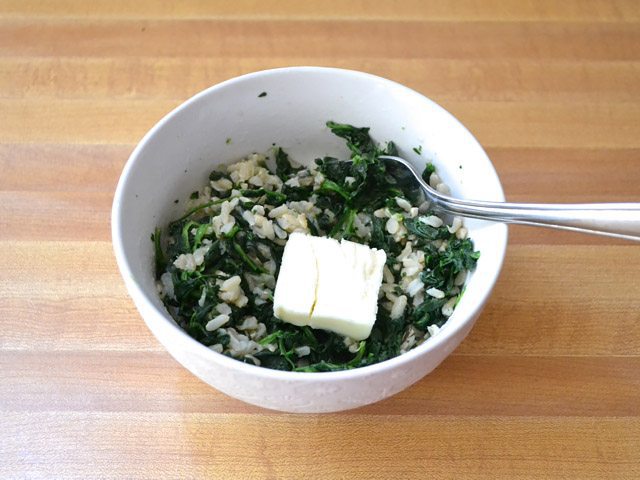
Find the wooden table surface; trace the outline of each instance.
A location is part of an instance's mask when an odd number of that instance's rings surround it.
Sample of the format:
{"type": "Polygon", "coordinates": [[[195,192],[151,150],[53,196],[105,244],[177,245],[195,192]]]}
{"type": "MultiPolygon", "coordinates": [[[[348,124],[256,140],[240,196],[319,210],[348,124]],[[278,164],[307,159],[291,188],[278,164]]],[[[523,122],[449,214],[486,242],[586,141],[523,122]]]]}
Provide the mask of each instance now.
{"type": "Polygon", "coordinates": [[[116,266],[110,242],[110,207],[118,176],[133,146],[162,115],[204,87],[246,72],[285,65],[328,65],[368,71],[403,83],[440,102],[472,130],[494,161],[510,201],[640,201],[640,3],[636,0],[492,0],[368,2],[364,0],[280,1],[43,0],[0,0],[0,418],[0,478],[382,478],[565,478],[569,479],[640,478],[640,246],[621,241],[513,226],[504,270],[488,306],[469,337],[434,373],[395,397],[360,410],[328,415],[287,415],[263,410],[231,399],[202,383],[172,359],[148,331],[127,295],[116,266]]]}

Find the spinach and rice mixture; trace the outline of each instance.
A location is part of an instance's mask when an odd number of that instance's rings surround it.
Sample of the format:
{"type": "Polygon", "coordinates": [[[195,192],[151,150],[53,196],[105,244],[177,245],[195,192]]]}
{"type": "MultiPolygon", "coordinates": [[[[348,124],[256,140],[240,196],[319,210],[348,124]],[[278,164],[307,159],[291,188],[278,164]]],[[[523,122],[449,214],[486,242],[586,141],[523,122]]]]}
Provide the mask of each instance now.
{"type": "MultiPolygon", "coordinates": [[[[345,140],[351,152],[349,161],[324,156],[309,168],[296,165],[281,148],[275,147],[269,158],[256,154],[212,172],[207,186],[191,195],[186,213],[168,225],[164,240],[158,228],[152,236],[156,252],[156,270],[160,294],[170,314],[189,335],[214,350],[242,361],[275,369],[312,372],[342,370],[373,364],[404,353],[436,334],[452,313],[461,294],[468,271],[473,270],[479,257],[460,218],[454,217],[449,226],[398,181],[387,174],[379,155],[398,155],[397,147],[391,142],[379,147],[369,136],[369,129],[328,122],[331,132],[345,140]],[[385,250],[387,257],[379,299],[377,319],[369,338],[358,342],[331,332],[292,325],[273,317],[273,295],[282,255],[289,234],[294,232],[344,239],[385,250]]],[[[432,164],[428,164],[422,176],[435,188],[446,191],[432,164]]]]}

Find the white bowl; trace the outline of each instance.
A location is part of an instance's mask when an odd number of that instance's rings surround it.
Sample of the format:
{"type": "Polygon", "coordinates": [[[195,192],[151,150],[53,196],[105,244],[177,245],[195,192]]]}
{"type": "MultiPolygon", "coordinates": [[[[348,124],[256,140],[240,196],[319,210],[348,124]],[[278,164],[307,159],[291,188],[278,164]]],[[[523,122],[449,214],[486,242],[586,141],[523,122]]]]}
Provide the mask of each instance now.
{"type": "Polygon", "coordinates": [[[150,236],[156,226],[163,226],[183,213],[184,199],[194,190],[206,184],[207,176],[216,164],[237,160],[253,152],[265,152],[275,143],[285,149],[293,159],[307,163],[325,155],[349,158],[344,142],[330,133],[324,122],[328,120],[371,127],[371,136],[379,142],[393,140],[400,147],[402,155],[423,168],[426,161],[431,160],[456,197],[504,201],[501,185],[492,164],[475,138],[447,111],[420,94],[392,81],[360,72],[319,67],[295,67],[264,71],[238,77],[209,88],[185,102],[155,125],[135,148],[124,169],[115,194],[112,213],[112,238],[117,262],[129,293],[148,327],[176,360],[201,379],[222,392],[249,403],[272,409],[293,412],[328,412],[349,409],[378,401],[399,392],[436,368],[466,337],[489,296],[501,269],[507,242],[506,225],[467,219],[466,224],[481,258],[453,315],[438,334],[404,355],[373,365],[347,371],[318,373],[283,372],[246,364],[216,353],[188,336],[170,317],[158,295],[153,274],[153,247],[150,236]],[[413,152],[411,148],[422,146],[422,156],[413,152]]]}

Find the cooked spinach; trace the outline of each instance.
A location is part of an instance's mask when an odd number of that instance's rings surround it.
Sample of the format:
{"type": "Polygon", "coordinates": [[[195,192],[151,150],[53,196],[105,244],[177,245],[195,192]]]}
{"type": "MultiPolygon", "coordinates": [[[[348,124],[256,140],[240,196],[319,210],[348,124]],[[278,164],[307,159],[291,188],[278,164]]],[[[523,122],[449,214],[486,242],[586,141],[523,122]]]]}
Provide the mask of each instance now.
{"type": "MultiPolygon", "coordinates": [[[[391,142],[380,147],[371,137],[368,129],[330,121],[327,125],[332,133],[345,140],[350,152],[350,159],[318,158],[314,169],[322,175],[319,185],[288,181],[314,176],[314,170],[293,165],[286,152],[277,146],[273,150],[275,168],[273,172],[283,183],[280,188],[232,183],[243,211],[231,211],[233,227],[216,233],[212,221],[223,203],[230,200],[231,192],[215,192],[215,196],[194,192],[189,196],[190,206],[184,215],[169,224],[163,237],[160,229],[156,229],[151,238],[154,243],[156,277],[172,284],[172,295],[165,294],[163,299],[169,311],[183,329],[201,343],[224,350],[236,340],[227,327],[238,328],[249,315],[266,328],[257,340],[260,350],[239,360],[275,369],[314,372],[342,370],[373,364],[399,355],[409,326],[423,332],[431,325],[441,326],[448,319],[441,310],[447,301],[461,295],[455,281],[460,272],[474,269],[479,256],[470,239],[459,239],[445,226],[433,228],[419,216],[410,216],[400,207],[398,198],[415,203],[406,180],[391,177],[379,155],[398,155],[398,148],[391,142]],[[383,208],[400,218],[415,252],[423,251],[425,268],[419,276],[426,288],[437,288],[446,294],[445,299],[428,296],[416,307],[410,300],[400,318],[392,318],[380,299],[377,319],[369,338],[360,342],[348,342],[340,335],[327,331],[295,326],[274,317],[272,293],[260,296],[252,286],[260,276],[277,276],[284,246],[276,241],[255,234],[246,213],[255,206],[273,208],[299,201],[313,201],[320,213],[306,220],[309,233],[364,242],[357,230],[358,215],[364,214],[370,220],[368,245],[386,250],[388,267],[398,283],[403,245],[385,228],[386,218],[380,218],[373,213],[383,208]],[[221,312],[221,283],[234,276],[240,276],[242,290],[247,293],[247,303],[241,306],[233,305],[223,328],[207,330],[207,324],[221,312]],[[203,260],[188,269],[175,266],[182,255],[194,259],[200,254],[203,260]],[[299,347],[308,348],[308,353],[299,356],[299,347]]],[[[228,174],[215,169],[209,176],[210,181],[232,180],[228,174]]],[[[429,163],[422,174],[427,182],[436,168],[429,163]]],[[[435,213],[422,211],[424,217],[435,213]]]]}
{"type": "Polygon", "coordinates": [[[281,147],[276,147],[274,153],[276,165],[276,174],[284,181],[285,181],[298,171],[302,168],[294,168],[291,163],[289,159],[288,155],[281,147]]]}

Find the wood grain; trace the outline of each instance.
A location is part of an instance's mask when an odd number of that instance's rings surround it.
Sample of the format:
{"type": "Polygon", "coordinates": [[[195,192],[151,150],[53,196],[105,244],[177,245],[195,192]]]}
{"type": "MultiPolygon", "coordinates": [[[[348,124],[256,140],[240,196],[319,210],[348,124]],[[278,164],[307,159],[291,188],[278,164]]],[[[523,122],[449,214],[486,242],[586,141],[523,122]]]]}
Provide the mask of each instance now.
{"type": "Polygon", "coordinates": [[[36,30],[29,19],[5,19],[0,22],[0,56],[84,57],[124,57],[155,56],[192,58],[209,57],[233,58],[267,56],[271,54],[304,56],[309,60],[339,56],[345,58],[412,58],[487,59],[491,58],[520,59],[635,61],[640,53],[640,31],[635,24],[589,23],[580,24],[568,23],[471,22],[370,21],[366,23],[367,36],[361,34],[362,22],[347,19],[334,22],[304,20],[293,22],[278,20],[269,21],[247,20],[153,20],[142,23],[136,20],[106,20],[90,19],[82,22],[60,19],[43,19],[36,30]],[[380,39],[372,49],[368,39],[372,37],[380,39]]]}
{"type": "MultiPolygon", "coordinates": [[[[636,101],[640,98],[640,87],[637,80],[640,69],[640,63],[635,61],[602,61],[584,62],[569,60],[507,59],[489,59],[483,60],[465,59],[453,60],[445,58],[341,59],[327,56],[314,59],[316,65],[359,69],[396,80],[437,100],[494,101],[588,101],[598,103],[636,101]]],[[[60,58],[40,57],[36,63],[27,57],[0,57],[0,96],[6,98],[42,97],[73,98],[164,98],[182,100],[201,90],[226,79],[256,70],[306,64],[307,58],[303,56],[233,57],[232,58],[210,57],[196,59],[157,57],[127,58],[89,58],[67,57],[60,58]]]]}
{"type": "Polygon", "coordinates": [[[0,6],[0,13],[6,16],[27,17],[88,18],[151,19],[165,18],[172,19],[215,18],[266,19],[282,18],[289,21],[308,18],[329,20],[351,18],[360,21],[374,19],[392,20],[489,21],[555,21],[566,22],[589,21],[626,22],[640,20],[640,9],[634,0],[613,0],[606,2],[595,0],[568,0],[559,4],[552,0],[545,0],[534,2],[523,2],[516,0],[462,0],[449,5],[433,0],[408,0],[401,2],[375,2],[375,9],[368,0],[329,0],[322,2],[300,2],[293,0],[237,0],[232,4],[223,0],[189,0],[175,3],[158,0],[142,0],[135,2],[120,0],[97,0],[89,4],[81,0],[4,0],[0,6]]]}
{"type": "MultiPolygon", "coordinates": [[[[515,416],[552,416],[615,417],[636,415],[640,392],[636,371],[640,366],[640,358],[604,357],[556,357],[504,355],[454,355],[446,360],[436,371],[414,386],[390,399],[356,410],[364,415],[435,415],[484,416],[488,415],[515,416]],[[597,389],[604,382],[609,386],[605,399],[597,389]]],[[[6,375],[0,393],[5,410],[13,412],[77,412],[94,411],[173,412],[178,404],[183,413],[268,413],[264,410],[231,399],[196,380],[185,369],[175,368],[175,362],[163,352],[93,352],[61,351],[48,353],[48,362],[44,366],[40,352],[12,351],[0,355],[0,366],[6,368],[15,362],[11,375],[6,375]],[[49,374],[51,380],[43,385],[38,380],[49,374]]]]}
{"type": "Polygon", "coordinates": [[[316,416],[156,413],[121,414],[100,412],[63,414],[51,413],[10,414],[6,416],[7,435],[13,441],[1,447],[9,450],[0,472],[10,474],[26,467],[33,473],[76,478],[100,477],[181,478],[187,471],[196,478],[344,478],[346,472],[371,479],[436,477],[481,479],[506,478],[536,478],[541,470],[552,473],[557,478],[632,478],[638,473],[640,425],[636,418],[571,418],[439,417],[404,415],[373,417],[364,415],[316,416]],[[30,456],[16,455],[17,448],[26,439],[49,445],[46,451],[30,456]],[[322,455],[328,445],[335,445],[330,462],[322,455]]]}
{"type": "MultiPolygon", "coordinates": [[[[586,148],[640,148],[640,124],[634,120],[640,115],[640,106],[635,103],[622,102],[605,104],[575,102],[569,103],[533,101],[513,102],[483,101],[463,102],[446,100],[441,104],[467,125],[481,143],[487,147],[586,148]],[[504,118],[509,118],[510,122],[505,125],[504,118]]],[[[174,100],[130,99],[49,99],[45,102],[33,98],[23,99],[0,99],[0,110],[4,111],[0,119],[0,141],[8,143],[26,142],[31,143],[115,144],[135,143],[161,118],[180,103],[174,100]]]]}
{"type": "Polygon", "coordinates": [[[432,0],[299,2],[292,0],[236,1],[0,0],[0,321],[0,478],[59,478],[311,478],[630,479],[640,477],[640,247],[624,241],[514,226],[502,275],[489,302],[468,338],[438,369],[408,389],[378,404],[335,415],[281,415],[236,401],[202,383],[172,359],[149,332],[128,297],[115,263],[110,242],[110,210],[115,186],[126,159],[141,136],[168,111],[205,87],[246,72],[290,65],[313,64],[363,70],[396,80],[429,96],[456,115],[478,138],[495,164],[509,200],[543,202],[640,201],[640,3],[633,0],[520,1],[506,0],[439,2],[432,0]]]}

